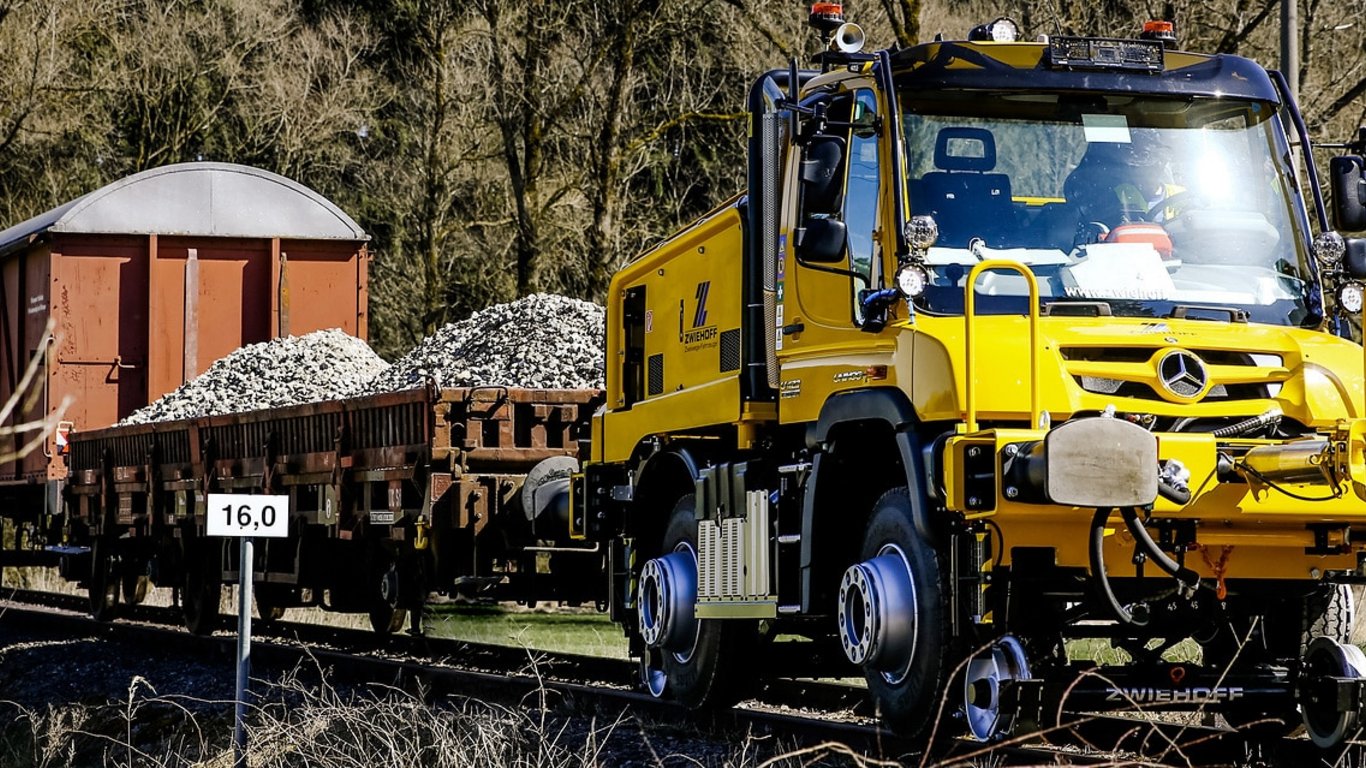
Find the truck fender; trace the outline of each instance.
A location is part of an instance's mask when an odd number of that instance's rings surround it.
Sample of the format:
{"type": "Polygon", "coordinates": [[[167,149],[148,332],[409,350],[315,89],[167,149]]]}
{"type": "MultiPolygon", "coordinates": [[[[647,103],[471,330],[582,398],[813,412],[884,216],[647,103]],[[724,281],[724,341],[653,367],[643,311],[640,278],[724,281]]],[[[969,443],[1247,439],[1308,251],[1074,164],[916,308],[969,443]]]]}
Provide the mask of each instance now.
{"type": "Polygon", "coordinates": [[[633,488],[627,527],[634,534],[641,537],[653,547],[662,536],[669,512],[679,496],[691,491],[700,475],[700,466],[705,466],[706,460],[686,445],[675,445],[647,456],[640,464],[633,488]]]}
{"type": "Polygon", "coordinates": [[[822,468],[823,452],[833,429],[840,424],[866,424],[870,422],[883,422],[891,428],[898,453],[905,472],[904,482],[909,491],[913,514],[912,522],[917,533],[928,541],[933,541],[935,537],[929,518],[928,502],[925,493],[925,471],[919,436],[915,429],[918,422],[908,398],[902,391],[892,388],[876,388],[836,394],[825,403],[819,417],[807,434],[808,445],[815,451],[811,473],[803,499],[802,520],[802,536],[800,562],[802,573],[802,600],[806,611],[811,610],[810,601],[814,586],[811,582],[812,566],[815,556],[813,545],[818,488],[823,478],[822,468]]]}
{"type": "Polygon", "coordinates": [[[819,448],[827,439],[832,428],[840,423],[871,421],[885,421],[899,432],[904,428],[915,426],[918,421],[911,403],[903,391],[890,387],[879,387],[838,393],[827,399],[816,422],[807,435],[808,448],[819,448]]]}

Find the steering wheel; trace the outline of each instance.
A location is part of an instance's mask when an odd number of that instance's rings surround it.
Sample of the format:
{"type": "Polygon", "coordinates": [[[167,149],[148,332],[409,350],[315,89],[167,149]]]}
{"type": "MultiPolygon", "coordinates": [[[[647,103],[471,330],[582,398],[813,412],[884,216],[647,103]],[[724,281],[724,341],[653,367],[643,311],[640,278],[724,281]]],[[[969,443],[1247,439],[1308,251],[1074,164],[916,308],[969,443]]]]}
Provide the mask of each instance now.
{"type": "Polygon", "coordinates": [[[1186,189],[1175,193],[1160,200],[1148,209],[1146,216],[1147,220],[1157,222],[1170,219],[1182,214],[1185,210],[1208,207],[1207,201],[1204,195],[1193,190],[1186,189]],[[1170,215],[1166,214],[1170,211],[1170,215]]]}

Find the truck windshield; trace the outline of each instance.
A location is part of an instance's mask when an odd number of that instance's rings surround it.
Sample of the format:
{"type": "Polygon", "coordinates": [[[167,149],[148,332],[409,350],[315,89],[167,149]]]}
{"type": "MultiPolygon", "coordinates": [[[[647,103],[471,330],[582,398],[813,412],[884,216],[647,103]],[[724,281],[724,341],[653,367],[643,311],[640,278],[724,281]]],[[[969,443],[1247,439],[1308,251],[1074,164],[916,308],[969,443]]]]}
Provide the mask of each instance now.
{"type": "MultiPolygon", "coordinates": [[[[920,91],[902,94],[911,213],[935,218],[940,236],[925,258],[932,283],[917,303],[925,312],[962,313],[967,270],[981,259],[1004,258],[1027,264],[1038,277],[1042,304],[1085,303],[1072,310],[1127,316],[1162,317],[1177,314],[1225,319],[1245,313],[1254,322],[1299,326],[1313,322],[1305,214],[1282,129],[1271,104],[1241,100],[1123,95],[1013,93],[937,94],[920,91]]],[[[995,271],[978,280],[977,305],[981,313],[1023,313],[1028,292],[1022,276],[995,271]]]]}

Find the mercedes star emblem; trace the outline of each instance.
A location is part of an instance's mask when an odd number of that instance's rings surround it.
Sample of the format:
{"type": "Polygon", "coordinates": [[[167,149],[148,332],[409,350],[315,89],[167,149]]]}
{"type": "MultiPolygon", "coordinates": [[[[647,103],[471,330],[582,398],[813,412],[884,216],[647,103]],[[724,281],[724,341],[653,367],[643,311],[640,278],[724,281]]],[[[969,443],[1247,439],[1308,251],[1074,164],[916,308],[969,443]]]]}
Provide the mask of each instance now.
{"type": "Polygon", "coordinates": [[[1208,383],[1208,373],[1202,360],[1194,354],[1184,350],[1172,350],[1165,354],[1158,363],[1157,369],[1159,381],[1166,391],[1179,398],[1189,400],[1197,398],[1204,392],[1208,383]]]}

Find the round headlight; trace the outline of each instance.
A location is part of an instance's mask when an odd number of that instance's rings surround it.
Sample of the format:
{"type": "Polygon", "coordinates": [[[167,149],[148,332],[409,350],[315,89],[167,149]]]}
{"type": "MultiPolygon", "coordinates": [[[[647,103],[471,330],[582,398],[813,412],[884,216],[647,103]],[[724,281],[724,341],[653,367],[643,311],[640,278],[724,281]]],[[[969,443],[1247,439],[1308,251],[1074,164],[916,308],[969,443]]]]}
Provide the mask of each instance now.
{"type": "Polygon", "coordinates": [[[905,237],[912,250],[921,251],[927,250],[935,244],[939,235],[939,230],[936,222],[932,216],[924,215],[913,216],[905,225],[905,237]]]}
{"type": "Polygon", "coordinates": [[[913,298],[923,293],[929,281],[927,271],[918,264],[911,263],[903,265],[896,274],[896,285],[899,291],[907,298],[913,298]]]}
{"type": "Polygon", "coordinates": [[[1353,281],[1341,285],[1337,292],[1337,299],[1339,307],[1350,314],[1356,314],[1361,313],[1366,295],[1366,288],[1361,283],[1353,281]]]}
{"type": "Polygon", "coordinates": [[[1000,17],[992,21],[973,28],[969,33],[969,41],[1014,42],[1019,38],[1019,27],[1014,21],[1007,17],[1000,17]]]}
{"type": "Polygon", "coordinates": [[[1346,252],[1346,244],[1343,236],[1334,230],[1321,233],[1314,238],[1311,249],[1316,260],[1325,267],[1334,267],[1341,263],[1346,252]]]}

